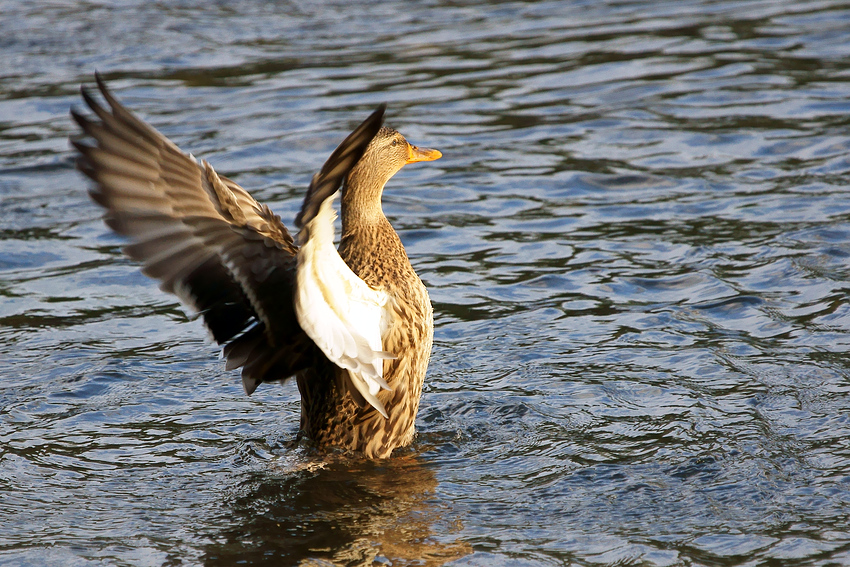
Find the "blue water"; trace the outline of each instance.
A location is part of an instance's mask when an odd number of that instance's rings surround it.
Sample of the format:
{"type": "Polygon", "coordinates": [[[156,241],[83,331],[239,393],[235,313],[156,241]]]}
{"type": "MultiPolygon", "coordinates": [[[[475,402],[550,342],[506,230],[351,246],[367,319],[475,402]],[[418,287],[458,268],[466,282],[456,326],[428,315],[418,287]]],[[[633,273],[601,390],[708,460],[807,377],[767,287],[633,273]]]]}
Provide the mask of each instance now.
{"type": "Polygon", "coordinates": [[[18,2],[0,2],[0,385],[0,565],[234,565],[828,565],[850,564],[850,58],[850,9],[843,2],[572,2],[284,3],[18,2]],[[247,398],[237,372],[228,372],[202,326],[119,252],[123,241],[104,226],[66,140],[75,130],[67,112],[97,68],[122,100],[179,144],[247,188],[290,222],[310,178],[346,132],[383,100],[389,103],[388,122],[417,144],[442,150],[443,160],[406,168],[387,187],[384,204],[435,304],[436,338],[413,445],[384,462],[338,459],[322,463],[296,444],[299,398],[294,384],[264,386],[247,398]]]}

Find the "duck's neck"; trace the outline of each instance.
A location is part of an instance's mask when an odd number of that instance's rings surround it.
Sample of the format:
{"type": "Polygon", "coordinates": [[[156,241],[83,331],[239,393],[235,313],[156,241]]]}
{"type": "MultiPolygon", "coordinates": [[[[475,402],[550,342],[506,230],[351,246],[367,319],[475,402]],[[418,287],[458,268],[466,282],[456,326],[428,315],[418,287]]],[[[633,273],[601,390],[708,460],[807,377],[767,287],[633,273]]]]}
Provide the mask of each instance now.
{"type": "Polygon", "coordinates": [[[383,212],[381,205],[382,183],[372,182],[373,176],[357,176],[354,169],[346,180],[342,193],[341,207],[342,231],[339,247],[339,254],[349,267],[372,288],[392,289],[415,276],[401,241],[383,212]]]}
{"type": "Polygon", "coordinates": [[[342,193],[341,204],[342,234],[350,234],[357,231],[358,227],[365,227],[379,225],[388,222],[382,210],[381,199],[385,180],[377,179],[373,176],[363,175],[356,167],[347,177],[344,183],[342,193]]]}

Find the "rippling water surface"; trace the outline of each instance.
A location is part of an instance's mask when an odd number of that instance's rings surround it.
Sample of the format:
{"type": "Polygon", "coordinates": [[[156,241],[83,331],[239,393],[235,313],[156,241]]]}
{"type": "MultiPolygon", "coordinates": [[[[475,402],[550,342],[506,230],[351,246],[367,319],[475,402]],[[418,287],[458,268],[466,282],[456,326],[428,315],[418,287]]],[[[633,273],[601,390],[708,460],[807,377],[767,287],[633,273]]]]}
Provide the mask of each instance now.
{"type": "Polygon", "coordinates": [[[840,1],[512,2],[347,3],[195,2],[18,2],[0,0],[0,258],[0,563],[12,565],[444,565],[615,565],[850,564],[850,9],[840,1]],[[338,460],[322,464],[293,444],[299,422],[295,384],[265,386],[246,398],[236,372],[226,372],[203,328],[120,254],[121,240],[106,230],[68,151],[69,108],[98,68],[123,100],[187,150],[204,157],[288,220],[295,214],[308,179],[346,132],[382,100],[390,103],[389,122],[419,144],[443,150],[443,160],[404,169],[388,186],[384,204],[432,296],[436,315],[435,346],[414,445],[384,462],[338,460]]]}

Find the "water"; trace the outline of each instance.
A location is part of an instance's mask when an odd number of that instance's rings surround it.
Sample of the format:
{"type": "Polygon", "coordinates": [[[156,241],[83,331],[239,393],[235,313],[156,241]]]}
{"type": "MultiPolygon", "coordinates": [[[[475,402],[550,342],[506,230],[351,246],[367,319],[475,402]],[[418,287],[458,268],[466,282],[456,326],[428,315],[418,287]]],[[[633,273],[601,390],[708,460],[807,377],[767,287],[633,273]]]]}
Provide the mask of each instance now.
{"type": "Polygon", "coordinates": [[[127,2],[0,2],[0,370],[0,563],[11,565],[519,565],[850,565],[850,191],[850,11],[843,2],[475,2],[382,3],[127,2]],[[292,220],[309,178],[344,134],[382,100],[390,103],[388,121],[415,143],[443,150],[442,161],[405,168],[389,185],[384,203],[435,303],[436,339],[414,445],[385,462],[318,461],[293,443],[299,420],[295,385],[265,386],[247,398],[235,373],[225,371],[202,327],[120,255],[121,240],[107,231],[73,167],[68,110],[97,68],[121,98],[184,148],[204,158],[292,220]]]}

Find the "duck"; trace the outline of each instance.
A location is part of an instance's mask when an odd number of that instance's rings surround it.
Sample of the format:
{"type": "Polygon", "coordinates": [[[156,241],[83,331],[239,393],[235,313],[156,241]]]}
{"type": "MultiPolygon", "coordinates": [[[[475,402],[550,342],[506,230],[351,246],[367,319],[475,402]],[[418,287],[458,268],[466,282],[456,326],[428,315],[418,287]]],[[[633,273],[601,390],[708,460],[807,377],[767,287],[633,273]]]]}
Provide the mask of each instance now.
{"type": "Polygon", "coordinates": [[[277,215],[229,178],[217,173],[206,160],[195,158],[125,107],[96,73],[95,80],[102,102],[84,85],[80,91],[89,113],[72,108],[71,115],[82,131],[71,137],[79,170],[94,182],[88,193],[104,210],[104,222],[129,241],[123,253],[142,264],[142,272],[159,281],[161,290],[175,295],[202,319],[213,340],[221,346],[226,370],[240,369],[244,391],[250,396],[263,382],[281,382],[294,377],[301,397],[299,437],[322,451],[340,451],[380,460],[412,442],[420,399],[433,344],[433,310],[426,287],[413,268],[401,240],[383,211],[381,200],[385,185],[404,165],[440,159],[441,151],[414,146],[398,131],[383,125],[386,105],[382,104],[342,141],[311,180],[295,222],[295,238],[277,215]],[[341,232],[338,246],[334,246],[337,196],[340,200],[341,232]]]}

